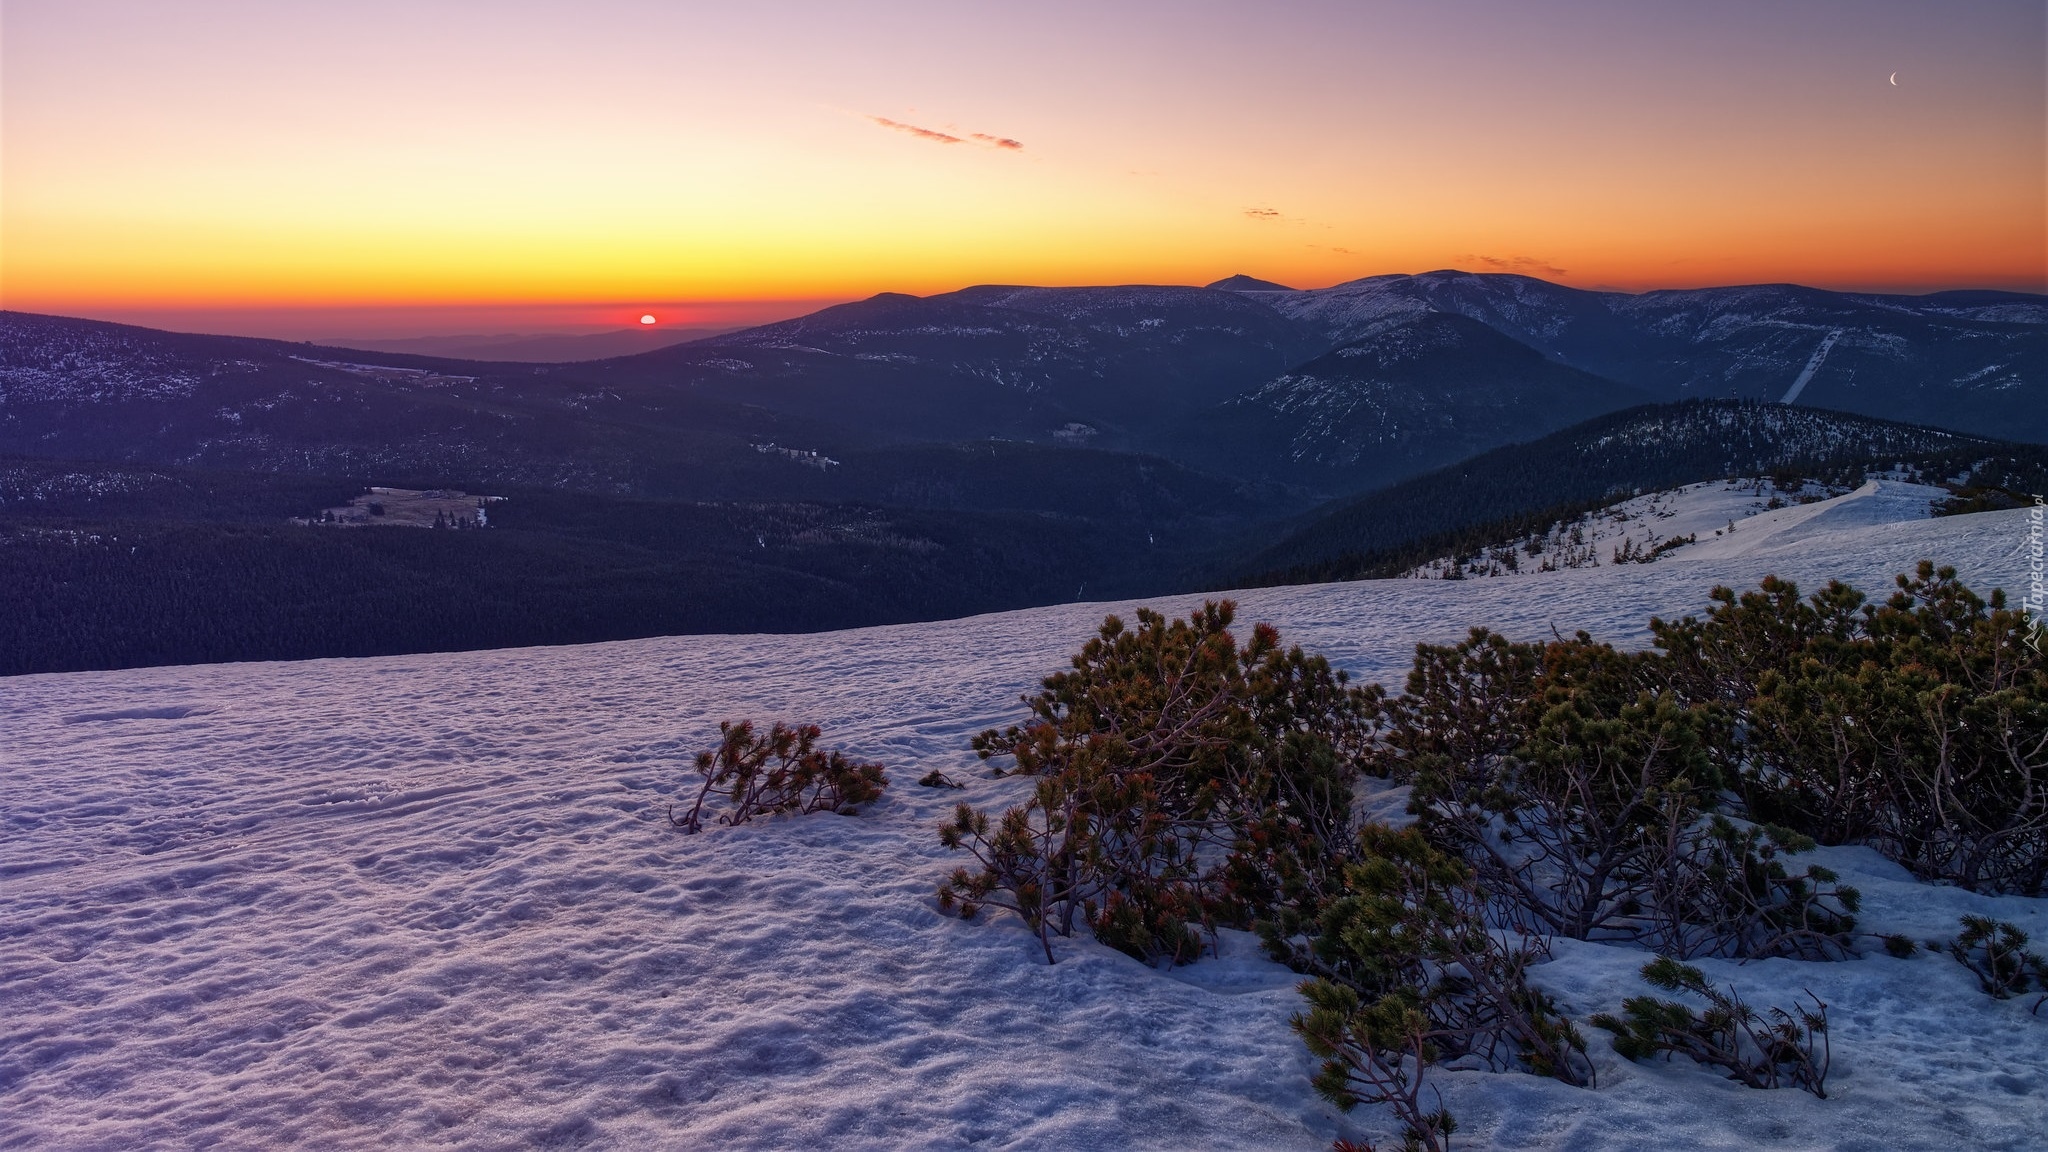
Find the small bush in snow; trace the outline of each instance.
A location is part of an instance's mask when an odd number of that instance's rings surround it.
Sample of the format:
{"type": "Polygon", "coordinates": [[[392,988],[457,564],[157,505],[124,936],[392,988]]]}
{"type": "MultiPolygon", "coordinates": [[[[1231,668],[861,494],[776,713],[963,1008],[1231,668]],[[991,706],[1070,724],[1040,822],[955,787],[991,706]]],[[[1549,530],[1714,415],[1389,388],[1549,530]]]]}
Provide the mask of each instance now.
{"type": "Polygon", "coordinates": [[[1643,978],[1661,989],[1687,992],[1707,1002],[1704,1012],[1682,1003],[1650,996],[1628,998],[1622,1015],[1600,1014],[1591,1023],[1614,1034],[1614,1049],[1625,1058],[1642,1061],[1660,1053],[1686,1055],[1698,1063],[1723,1069],[1729,1077],[1753,1088],[1799,1087],[1823,1099],[1830,1058],[1825,1004],[1809,994],[1813,1007],[1771,1008],[1762,1015],[1743,1002],[1732,987],[1724,990],[1709,985],[1700,969],[1662,957],[1642,969],[1643,978]]]}
{"type": "Polygon", "coordinates": [[[691,833],[701,830],[708,800],[723,798],[730,806],[716,818],[726,825],[744,824],[758,814],[831,812],[848,813],[880,797],[888,782],[881,765],[851,761],[839,751],[824,752],[814,747],[821,733],[816,725],[792,727],[776,721],[766,733],[757,734],[752,721],[721,722],[719,747],[699,754],[695,766],[703,781],[689,812],[678,818],[671,807],[670,823],[691,833]]]}
{"type": "Polygon", "coordinates": [[[982,758],[1010,757],[1016,773],[1037,779],[1031,799],[996,818],[963,804],[939,832],[944,846],[973,854],[980,867],[957,869],[939,888],[940,905],[970,918],[986,906],[1014,910],[1037,932],[1050,962],[1052,935],[1070,936],[1084,925],[1101,941],[1139,958],[1189,962],[1202,951],[1205,934],[1219,923],[1248,925],[1322,884],[1347,848],[1351,826],[1351,782],[1367,730],[1366,698],[1320,658],[1280,646],[1277,631],[1260,624],[1242,647],[1230,631],[1235,606],[1224,600],[1176,622],[1141,608],[1134,630],[1112,615],[1063,672],[1045,678],[1043,691],[1027,699],[1031,721],[975,737],[982,758]]]}
{"type": "Polygon", "coordinates": [[[2048,997],[2048,959],[2028,950],[2029,935],[2014,924],[1977,915],[1961,917],[1959,936],[1945,943],[1930,942],[1930,948],[1945,951],[1972,972],[1985,992],[1997,999],[2006,999],[2035,990],[2042,991],[2031,1006],[2036,1015],[2048,997]]]}
{"type": "Polygon", "coordinates": [[[1322,912],[1303,965],[1317,975],[1300,986],[1311,1010],[1292,1019],[1293,1027],[1323,1064],[1314,1086],[1346,1111],[1360,1103],[1386,1103],[1402,1121],[1411,1145],[1433,1149],[1446,1147],[1453,1120],[1433,1096],[1424,1102],[1426,1068],[1446,1060],[1469,1060],[1494,1070],[1523,1069],[1582,1086],[1594,1079],[1581,1036],[1542,993],[1527,985],[1526,970],[1538,955],[1528,940],[1491,930],[1484,920],[1484,900],[1464,862],[1431,846],[1419,831],[1368,825],[1361,833],[1357,859],[1344,869],[1341,890],[1322,912]]]}

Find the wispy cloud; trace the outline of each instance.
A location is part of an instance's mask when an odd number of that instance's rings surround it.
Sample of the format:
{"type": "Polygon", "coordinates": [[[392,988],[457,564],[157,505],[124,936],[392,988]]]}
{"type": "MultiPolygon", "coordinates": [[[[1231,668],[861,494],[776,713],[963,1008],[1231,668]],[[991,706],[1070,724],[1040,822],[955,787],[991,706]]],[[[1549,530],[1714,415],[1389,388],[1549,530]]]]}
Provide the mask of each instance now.
{"type": "Polygon", "coordinates": [[[945,144],[957,144],[966,142],[962,137],[878,116],[868,116],[871,122],[886,128],[945,144]]]}
{"type": "Polygon", "coordinates": [[[1461,262],[1473,262],[1493,270],[1529,275],[1563,276],[1567,271],[1535,257],[1518,255],[1505,258],[1478,254],[1467,254],[1459,258],[1461,262]]]}
{"type": "Polygon", "coordinates": [[[1311,228],[1330,230],[1333,226],[1328,223],[1288,214],[1273,207],[1260,206],[1243,208],[1242,212],[1245,217],[1258,221],[1289,225],[1301,228],[1311,228]]]}
{"type": "Polygon", "coordinates": [[[972,132],[960,135],[907,123],[880,116],[868,115],[867,119],[878,126],[942,144],[953,144],[972,143],[1001,150],[1016,151],[1023,149],[1023,144],[1016,139],[979,132],[972,132]]]}

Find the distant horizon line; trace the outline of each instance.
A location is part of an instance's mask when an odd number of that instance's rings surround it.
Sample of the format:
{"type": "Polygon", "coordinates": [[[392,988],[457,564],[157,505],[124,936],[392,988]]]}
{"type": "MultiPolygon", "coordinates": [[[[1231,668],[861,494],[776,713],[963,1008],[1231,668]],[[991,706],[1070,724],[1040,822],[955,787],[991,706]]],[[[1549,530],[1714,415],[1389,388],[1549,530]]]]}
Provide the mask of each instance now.
{"type": "Polygon", "coordinates": [[[1236,271],[1201,284],[1143,280],[1040,284],[995,279],[921,292],[884,288],[861,295],[657,300],[626,303],[611,301],[222,304],[77,306],[63,302],[25,306],[0,300],[1,310],[152,328],[173,332],[346,345],[346,341],[499,340],[584,336],[643,329],[650,336],[710,329],[729,331],[797,318],[831,307],[894,294],[926,299],[980,287],[1052,288],[1177,287],[1201,288],[1239,277],[1275,284],[1289,291],[1316,292],[1376,279],[1450,274],[1535,280],[1576,291],[1629,295],[1767,287],[1798,287],[1847,295],[1924,297],[1956,292],[1991,292],[2025,296],[2048,296],[2048,284],[1897,284],[1843,287],[1779,280],[1636,288],[1608,284],[1580,286],[1522,272],[1480,271],[1447,266],[1418,272],[1375,272],[1316,287],[1291,285],[1236,271]],[[642,315],[657,315],[657,324],[643,327],[638,320],[642,315]]]}

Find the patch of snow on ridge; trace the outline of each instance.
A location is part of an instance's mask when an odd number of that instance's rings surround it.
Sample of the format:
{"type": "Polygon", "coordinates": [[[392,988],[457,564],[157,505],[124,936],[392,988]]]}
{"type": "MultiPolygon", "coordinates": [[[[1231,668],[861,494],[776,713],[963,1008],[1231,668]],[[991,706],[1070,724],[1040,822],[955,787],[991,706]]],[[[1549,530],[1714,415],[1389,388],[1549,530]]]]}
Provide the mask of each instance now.
{"type": "MultiPolygon", "coordinates": [[[[1342,1117],[1309,1090],[1312,1061],[1288,1029],[1295,977],[1228,933],[1222,958],[1163,973],[1088,941],[1063,942],[1051,968],[1014,918],[968,925],[937,914],[933,887],[958,861],[933,834],[956,800],[996,808],[1022,799],[1029,781],[990,778],[966,746],[972,732],[1022,717],[1017,698],[1058,668],[1116,605],[1089,604],[814,636],[678,637],[575,647],[37,676],[0,680],[0,820],[0,1145],[46,1148],[269,1147],[956,1148],[1199,1147],[1323,1150],[1335,1136],[1391,1141],[1395,1123],[1375,1107],[1342,1117]],[[889,765],[891,792],[863,817],[797,817],[682,837],[661,818],[721,718],[816,721],[830,744],[889,765]],[[934,767],[968,782],[962,793],[915,786],[934,767]]],[[[1593,1032],[1597,1091],[1517,1074],[1434,1072],[1466,1145],[1599,1150],[1664,1147],[2029,1148],[2048,1127],[2048,1022],[1981,995],[1963,968],[1938,955],[1898,961],[1879,954],[1840,964],[1703,964],[1756,1005],[1787,1003],[1806,987],[1830,1003],[1835,1059],[1829,1098],[1747,1090],[1686,1062],[1626,1064],[1593,1032]]],[[[1875,592],[1923,556],[1956,564],[1979,590],[2025,582],[2025,512],[1845,526],[1760,555],[1566,571],[1516,581],[1378,581],[1242,592],[1242,611],[1363,678],[1398,686],[1417,641],[1448,642],[1478,623],[1527,640],[1579,629],[1641,644],[1647,617],[1698,611],[1715,582],[1746,588],[1771,571],[1813,587],[1834,576],[1875,592]]],[[[1864,849],[1822,856],[1866,893],[1865,928],[1933,936],[1980,910],[2048,937],[2040,902],[1917,885],[1864,849]]],[[[1579,1023],[1639,992],[1640,951],[1561,942],[1533,975],[1579,1023]]],[[[1178,615],[1201,596],[1152,601],[1178,615]]]]}
{"type": "Polygon", "coordinates": [[[1260,297],[1282,315],[1318,328],[1337,344],[1349,343],[1422,314],[1440,310],[1415,295],[1413,287],[1396,276],[1342,284],[1329,288],[1260,297]]]}
{"type": "Polygon", "coordinates": [[[1879,478],[1846,492],[1809,481],[1787,491],[1763,477],[1704,482],[1638,496],[1551,526],[1544,531],[1461,557],[1443,556],[1411,569],[1402,575],[1418,579],[1500,576],[1537,575],[1560,569],[1768,555],[1823,533],[1929,518],[1935,503],[1952,495],[1945,488],[1879,478]]]}
{"type": "Polygon", "coordinates": [[[71,329],[36,318],[0,318],[0,407],[48,402],[109,403],[147,399],[164,400],[191,396],[207,378],[248,370],[248,363],[187,359],[144,333],[93,328],[71,329]]]}

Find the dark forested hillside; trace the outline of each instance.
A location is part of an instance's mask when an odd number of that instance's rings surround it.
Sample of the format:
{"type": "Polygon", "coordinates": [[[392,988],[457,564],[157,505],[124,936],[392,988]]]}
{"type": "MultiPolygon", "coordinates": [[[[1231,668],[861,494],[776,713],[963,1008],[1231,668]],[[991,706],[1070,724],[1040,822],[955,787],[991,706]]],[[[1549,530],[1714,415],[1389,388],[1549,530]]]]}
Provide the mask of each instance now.
{"type": "MultiPolygon", "coordinates": [[[[1197,288],[1141,286],[1055,289],[985,285],[927,298],[888,294],[786,322],[723,336],[668,356],[679,362],[721,347],[727,355],[800,350],[833,359],[812,365],[810,375],[823,385],[863,364],[897,382],[926,378],[946,382],[947,396],[900,419],[907,429],[932,418],[933,408],[988,402],[1006,393],[1032,397],[1054,413],[1119,446],[1151,446],[1161,422],[1229,399],[1321,351],[1325,344],[1313,331],[1240,294],[1197,288]]],[[[1058,422],[1016,428],[991,426],[966,431],[1042,438],[1065,426],[1058,422]]],[[[860,397],[853,418],[873,420],[872,397],[860,397]]],[[[806,412],[827,401],[823,394],[809,397],[806,412]]]]}
{"type": "MultiPolygon", "coordinates": [[[[1189,563],[1183,536],[1122,523],[1030,512],[950,512],[800,503],[706,504],[617,499],[546,491],[518,492],[491,509],[492,528],[466,531],[302,526],[247,517],[286,493],[219,492],[203,505],[187,503],[189,477],[103,494],[80,490],[0,504],[0,674],[158,664],[359,655],[591,641],[689,632],[802,631],[945,617],[1074,599],[1158,591],[1153,573],[1189,563]],[[214,513],[171,521],[152,515],[181,507],[214,513]]],[[[300,494],[320,499],[339,494],[310,484],[300,494]]]]}
{"type": "Polygon", "coordinates": [[[1398,318],[1272,380],[1254,392],[1203,413],[1188,424],[1189,457],[1228,460],[1234,468],[1263,470],[1263,475],[1341,493],[1395,480],[1511,442],[1526,439],[1647,399],[1640,391],[1543,358],[1541,354],[1474,320],[1456,314],[1429,312],[1398,318]]]}

